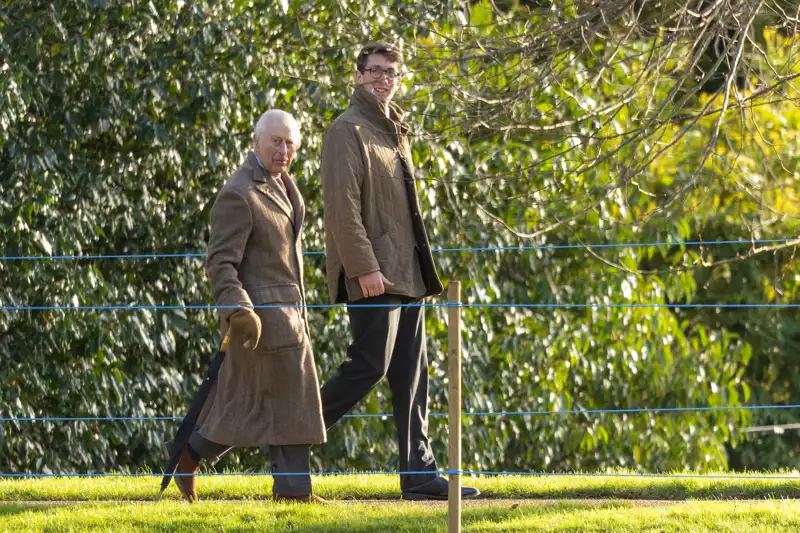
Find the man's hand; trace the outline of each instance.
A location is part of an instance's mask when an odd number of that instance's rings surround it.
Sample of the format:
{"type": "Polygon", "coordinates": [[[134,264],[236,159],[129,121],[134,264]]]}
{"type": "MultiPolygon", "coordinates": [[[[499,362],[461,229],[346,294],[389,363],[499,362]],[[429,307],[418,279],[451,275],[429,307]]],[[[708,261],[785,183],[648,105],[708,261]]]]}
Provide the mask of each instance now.
{"type": "Polygon", "coordinates": [[[251,308],[239,308],[229,318],[231,332],[233,337],[243,338],[243,347],[255,350],[259,343],[261,332],[261,323],[257,314],[251,308]]]}
{"type": "Polygon", "coordinates": [[[364,296],[368,297],[378,296],[385,293],[385,286],[393,286],[394,284],[384,277],[380,271],[376,271],[368,274],[363,275],[358,278],[361,289],[364,296]]]}

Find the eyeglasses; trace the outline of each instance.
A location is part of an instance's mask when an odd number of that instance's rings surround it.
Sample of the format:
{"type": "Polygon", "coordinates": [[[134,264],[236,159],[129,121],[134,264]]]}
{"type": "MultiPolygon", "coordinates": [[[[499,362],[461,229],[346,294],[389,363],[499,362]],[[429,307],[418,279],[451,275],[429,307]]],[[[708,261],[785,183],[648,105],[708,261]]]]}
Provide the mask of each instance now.
{"type": "Polygon", "coordinates": [[[369,73],[374,80],[379,80],[385,76],[389,81],[393,81],[398,79],[402,77],[403,73],[401,72],[397,72],[391,69],[389,70],[384,70],[380,68],[365,68],[361,72],[369,73]]]}

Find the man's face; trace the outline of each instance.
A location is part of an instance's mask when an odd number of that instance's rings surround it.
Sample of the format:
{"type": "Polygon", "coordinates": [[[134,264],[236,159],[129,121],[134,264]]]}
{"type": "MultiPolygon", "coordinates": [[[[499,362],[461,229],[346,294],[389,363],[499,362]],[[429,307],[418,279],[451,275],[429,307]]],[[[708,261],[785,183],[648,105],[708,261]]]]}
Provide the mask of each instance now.
{"type": "Polygon", "coordinates": [[[383,55],[377,54],[368,56],[366,65],[363,71],[356,71],[356,86],[364,89],[376,95],[382,104],[388,104],[393,97],[399,86],[401,79],[399,75],[402,67],[396,62],[391,61],[383,55]]]}
{"type": "Polygon", "coordinates": [[[261,162],[267,171],[272,175],[276,175],[288,171],[289,167],[295,156],[297,148],[292,136],[292,132],[290,128],[281,122],[273,121],[268,126],[265,131],[257,140],[255,144],[255,151],[261,162]]]}

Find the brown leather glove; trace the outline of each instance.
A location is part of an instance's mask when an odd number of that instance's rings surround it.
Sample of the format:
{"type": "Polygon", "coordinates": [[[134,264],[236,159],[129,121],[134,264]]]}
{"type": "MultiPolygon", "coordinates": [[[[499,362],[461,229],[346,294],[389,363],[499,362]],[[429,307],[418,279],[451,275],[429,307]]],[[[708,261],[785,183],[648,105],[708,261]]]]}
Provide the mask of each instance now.
{"type": "Polygon", "coordinates": [[[243,347],[255,350],[258,345],[261,333],[261,323],[259,318],[255,312],[249,308],[240,308],[230,315],[229,320],[232,337],[243,339],[243,347]]]}

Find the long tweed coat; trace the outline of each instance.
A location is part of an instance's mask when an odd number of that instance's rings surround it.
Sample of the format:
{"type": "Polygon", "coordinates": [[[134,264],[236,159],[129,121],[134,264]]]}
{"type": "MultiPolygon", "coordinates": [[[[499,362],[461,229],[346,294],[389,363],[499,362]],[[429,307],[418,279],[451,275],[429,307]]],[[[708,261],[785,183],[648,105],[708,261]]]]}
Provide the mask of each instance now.
{"type": "MultiPolygon", "coordinates": [[[[318,382],[305,308],[256,308],[262,324],[262,335],[256,350],[245,349],[241,338],[232,338],[218,379],[199,418],[199,432],[203,437],[220,444],[251,447],[267,445],[318,444],[326,441],[318,382]]],[[[210,279],[215,304],[222,306],[305,305],[301,237],[304,208],[302,197],[293,180],[286,174],[280,176],[287,192],[259,166],[254,153],[250,152],[240,167],[221,189],[212,210],[206,269],[210,279]]],[[[221,330],[227,331],[229,317],[236,309],[221,309],[221,330]]]]}

